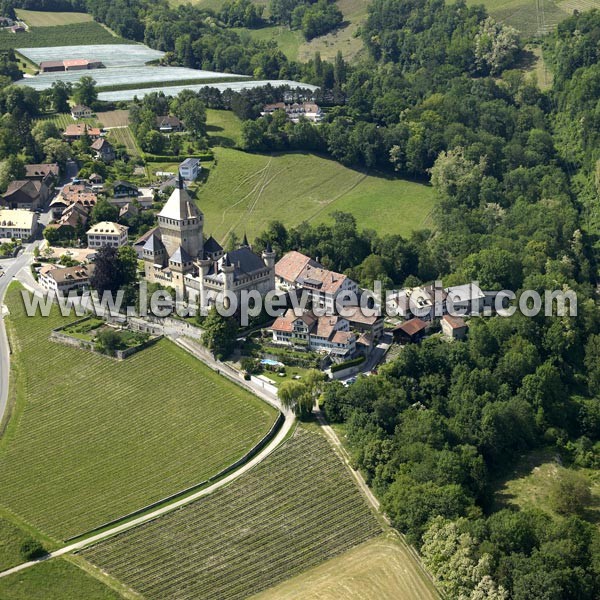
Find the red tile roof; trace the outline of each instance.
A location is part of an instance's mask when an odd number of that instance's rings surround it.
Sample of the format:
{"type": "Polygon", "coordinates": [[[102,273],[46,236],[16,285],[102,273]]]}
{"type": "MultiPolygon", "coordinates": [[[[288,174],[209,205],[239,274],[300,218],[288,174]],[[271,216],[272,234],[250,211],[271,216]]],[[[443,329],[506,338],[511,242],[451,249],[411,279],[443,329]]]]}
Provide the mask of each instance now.
{"type": "Polygon", "coordinates": [[[276,276],[288,282],[295,282],[298,277],[303,270],[310,262],[314,262],[308,256],[296,251],[292,251],[285,254],[275,265],[275,272],[276,276]]]}
{"type": "Polygon", "coordinates": [[[462,328],[467,327],[466,321],[460,317],[456,317],[449,315],[444,315],[443,320],[450,325],[452,329],[458,329],[462,328]]]}

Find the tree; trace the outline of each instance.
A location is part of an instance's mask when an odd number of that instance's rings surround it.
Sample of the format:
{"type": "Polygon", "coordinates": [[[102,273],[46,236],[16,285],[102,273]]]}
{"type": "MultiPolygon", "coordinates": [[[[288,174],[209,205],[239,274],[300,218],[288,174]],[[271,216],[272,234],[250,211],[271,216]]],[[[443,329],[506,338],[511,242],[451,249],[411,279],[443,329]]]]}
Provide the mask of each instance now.
{"type": "Polygon", "coordinates": [[[206,108],[204,104],[196,94],[188,91],[184,91],[176,98],[172,102],[171,108],[177,117],[179,117],[184,124],[187,131],[195,138],[199,139],[206,135],[206,108]]]}
{"type": "Polygon", "coordinates": [[[110,246],[102,246],[98,251],[96,255],[94,272],[90,278],[90,285],[94,289],[101,295],[106,291],[116,293],[120,290],[126,291],[137,279],[137,257],[132,247],[122,247],[118,249],[110,246]]]}
{"type": "Polygon", "coordinates": [[[217,307],[213,307],[204,321],[202,325],[204,330],[202,337],[202,342],[219,360],[223,360],[229,357],[235,346],[238,326],[234,318],[220,315],[216,308],[217,307]]]}
{"type": "Polygon", "coordinates": [[[66,113],[70,111],[68,100],[73,90],[71,83],[58,80],[53,83],[50,92],[50,100],[55,111],[59,113],[66,113]]]}
{"type": "Polygon", "coordinates": [[[9,184],[9,183],[17,179],[22,179],[25,174],[25,166],[23,160],[16,156],[11,156],[0,163],[0,191],[5,192],[9,184]]]}
{"type": "Polygon", "coordinates": [[[485,167],[483,159],[478,165],[466,158],[464,148],[459,146],[447,152],[442,151],[431,169],[431,183],[441,197],[453,199],[471,208],[475,207],[479,202],[479,187],[485,167]]]}
{"type": "Polygon", "coordinates": [[[99,332],[96,337],[95,344],[96,350],[104,354],[113,356],[117,350],[123,349],[125,345],[121,336],[117,331],[111,328],[105,328],[99,332]]]}
{"type": "Polygon", "coordinates": [[[91,225],[103,221],[116,222],[119,216],[119,211],[117,207],[110,203],[107,199],[104,198],[97,201],[91,212],[91,225]]]}
{"type": "Polygon", "coordinates": [[[95,80],[90,76],[83,76],[80,80],[73,85],[73,98],[76,103],[87,106],[92,106],[97,100],[98,95],[97,93],[95,80]]]}
{"type": "Polygon", "coordinates": [[[581,515],[592,500],[590,483],[587,477],[581,473],[571,470],[562,468],[558,470],[557,476],[552,485],[551,492],[551,500],[553,508],[559,513],[565,515],[581,515]]]}
{"type": "Polygon", "coordinates": [[[327,380],[327,376],[319,370],[312,369],[300,380],[292,380],[285,382],[279,387],[278,394],[280,400],[285,408],[293,410],[299,418],[305,419],[311,414],[316,402],[323,390],[323,383],[327,380]]]}
{"type": "Polygon", "coordinates": [[[479,30],[475,37],[475,57],[480,69],[485,73],[497,74],[507,67],[511,65],[520,49],[520,44],[518,32],[513,27],[496,22],[492,17],[489,17],[480,24],[479,30]]]}

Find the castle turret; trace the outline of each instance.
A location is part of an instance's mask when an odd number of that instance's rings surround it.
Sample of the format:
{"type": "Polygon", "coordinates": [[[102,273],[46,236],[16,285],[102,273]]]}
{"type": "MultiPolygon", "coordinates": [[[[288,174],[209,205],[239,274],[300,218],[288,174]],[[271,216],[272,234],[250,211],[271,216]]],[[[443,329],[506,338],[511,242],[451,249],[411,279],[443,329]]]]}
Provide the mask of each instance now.
{"type": "Polygon", "coordinates": [[[265,249],[262,253],[262,258],[265,265],[269,270],[269,286],[270,290],[275,289],[275,265],[276,253],[272,249],[270,242],[267,242],[265,249]]]}
{"type": "Polygon", "coordinates": [[[224,304],[228,309],[228,305],[227,292],[234,292],[234,278],[235,266],[231,262],[228,254],[225,254],[222,260],[221,266],[221,270],[224,276],[224,304]]]}

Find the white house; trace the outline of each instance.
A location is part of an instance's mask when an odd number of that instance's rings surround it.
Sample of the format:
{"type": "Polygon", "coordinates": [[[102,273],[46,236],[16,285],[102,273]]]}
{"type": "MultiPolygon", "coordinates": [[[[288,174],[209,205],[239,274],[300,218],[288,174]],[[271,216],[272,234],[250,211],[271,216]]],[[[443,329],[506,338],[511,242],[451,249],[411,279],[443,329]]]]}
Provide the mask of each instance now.
{"type": "Polygon", "coordinates": [[[93,116],[93,112],[91,108],[84,105],[75,105],[71,110],[71,114],[72,118],[76,120],[86,118],[90,118],[93,116]]]}
{"type": "Polygon", "coordinates": [[[98,248],[103,246],[120,247],[126,245],[128,241],[128,227],[112,222],[105,221],[96,224],[87,231],[88,243],[88,248],[98,248]]]}
{"type": "Polygon", "coordinates": [[[0,239],[11,239],[28,240],[32,238],[37,228],[38,220],[38,214],[29,210],[19,209],[13,210],[0,210],[0,239]]]}
{"type": "Polygon", "coordinates": [[[53,265],[46,265],[41,268],[39,272],[39,282],[41,286],[50,292],[54,292],[60,295],[65,294],[74,289],[78,290],[89,287],[89,279],[93,272],[94,268],[94,264],[86,264],[65,268],[57,267],[53,265]]]}
{"type": "Polygon", "coordinates": [[[188,158],[179,165],[179,172],[182,178],[188,181],[195,181],[197,178],[201,169],[200,161],[195,158],[188,158]]]}

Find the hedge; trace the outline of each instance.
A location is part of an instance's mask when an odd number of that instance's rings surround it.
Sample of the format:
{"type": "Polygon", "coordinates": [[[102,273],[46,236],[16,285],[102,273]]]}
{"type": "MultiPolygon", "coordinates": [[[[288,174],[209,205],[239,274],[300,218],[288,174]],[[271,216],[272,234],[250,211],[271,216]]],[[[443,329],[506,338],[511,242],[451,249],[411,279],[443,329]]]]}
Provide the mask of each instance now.
{"type": "Polygon", "coordinates": [[[156,155],[148,153],[143,153],[143,156],[146,161],[153,162],[176,162],[184,160],[187,158],[196,158],[202,161],[211,161],[215,158],[212,152],[200,154],[187,154],[179,156],[169,155],[156,155]]]}
{"type": "Polygon", "coordinates": [[[365,357],[361,356],[347,361],[342,363],[332,365],[330,369],[332,373],[361,364],[365,361],[365,357]]]}

